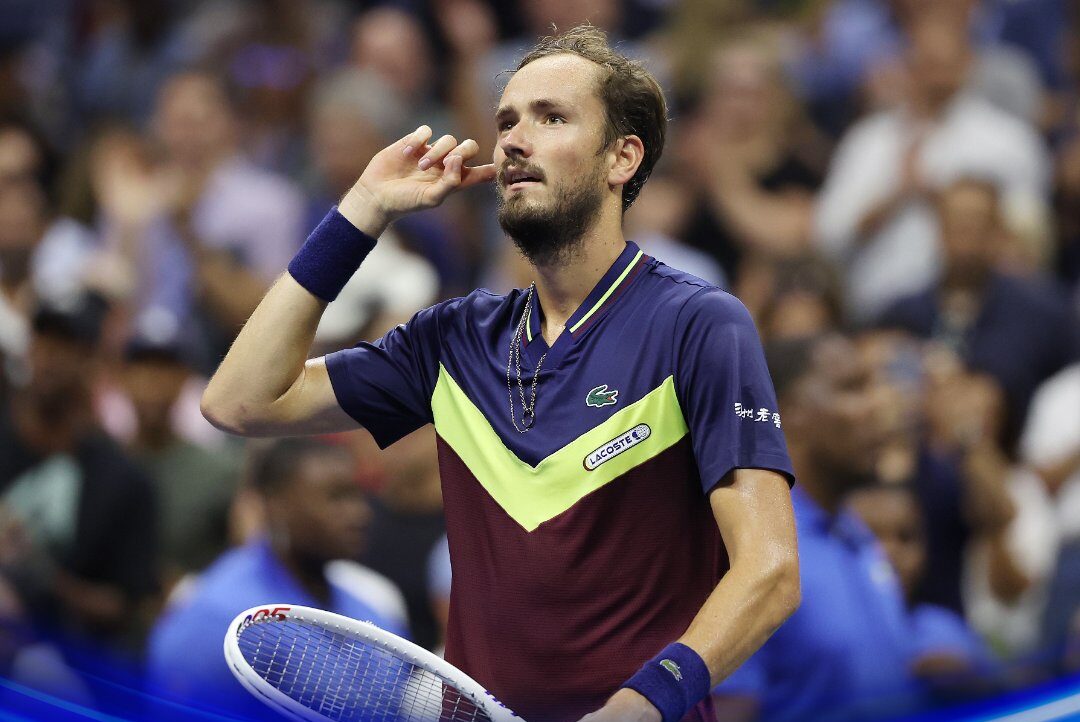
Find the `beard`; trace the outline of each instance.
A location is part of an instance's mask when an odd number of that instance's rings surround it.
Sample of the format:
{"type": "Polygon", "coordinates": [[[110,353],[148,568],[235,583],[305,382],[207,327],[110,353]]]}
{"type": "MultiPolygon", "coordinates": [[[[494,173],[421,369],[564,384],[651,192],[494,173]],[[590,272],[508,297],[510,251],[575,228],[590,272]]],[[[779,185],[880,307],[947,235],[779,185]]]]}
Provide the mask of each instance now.
{"type": "Polygon", "coordinates": [[[575,184],[558,188],[553,202],[547,206],[531,203],[520,194],[508,198],[503,183],[498,184],[499,196],[498,220],[502,229],[533,266],[548,266],[565,264],[580,246],[585,233],[596,219],[603,200],[603,187],[598,183],[602,169],[598,168],[597,172],[575,184]]]}

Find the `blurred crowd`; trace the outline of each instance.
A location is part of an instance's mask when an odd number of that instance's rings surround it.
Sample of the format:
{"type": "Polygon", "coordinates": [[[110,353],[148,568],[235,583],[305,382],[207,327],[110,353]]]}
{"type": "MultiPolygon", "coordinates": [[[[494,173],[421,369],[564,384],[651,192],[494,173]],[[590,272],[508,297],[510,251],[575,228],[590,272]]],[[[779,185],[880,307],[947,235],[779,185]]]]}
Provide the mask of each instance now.
{"type": "MultiPolygon", "coordinates": [[[[94,690],[78,675],[86,653],[152,671],[157,690],[191,699],[226,678],[219,642],[229,619],[248,605],[287,599],[380,621],[437,650],[450,587],[433,432],[424,429],[381,453],[363,430],[319,440],[242,443],[213,429],[199,414],[200,392],[247,316],[314,226],[381,148],[423,123],[493,149],[493,108],[506,72],[537,37],[590,20],[661,79],[672,109],[666,152],[625,221],[628,238],[662,261],[729,289],[751,310],[769,355],[796,460],[815,470],[807,488],[832,520],[858,518],[890,565],[866,573],[893,576],[898,613],[931,640],[897,667],[943,703],[1047,680],[1080,668],[1080,2],[1065,0],[422,0],[375,3],[341,0],[2,0],[0,33],[0,675],[94,704],[94,690]]],[[[314,355],[375,338],[423,307],[482,285],[500,292],[529,284],[529,271],[495,224],[495,191],[478,187],[393,225],[320,323],[314,355]]],[[[769,684],[735,684],[746,715],[771,714],[769,692],[788,681],[782,664],[764,674],[769,684]]],[[[803,556],[804,607],[818,572],[815,552],[803,556]]],[[[855,528],[829,522],[822,528],[862,550],[855,528]]],[[[862,629],[861,643],[874,646],[878,630],[862,629]]]]}

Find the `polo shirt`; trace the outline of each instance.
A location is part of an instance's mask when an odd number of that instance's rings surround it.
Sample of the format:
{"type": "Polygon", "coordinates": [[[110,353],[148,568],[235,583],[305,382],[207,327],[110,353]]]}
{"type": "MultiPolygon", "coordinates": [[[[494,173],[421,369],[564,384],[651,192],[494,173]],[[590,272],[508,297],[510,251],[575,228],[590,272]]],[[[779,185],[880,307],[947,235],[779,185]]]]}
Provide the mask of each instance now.
{"type": "MultiPolygon", "coordinates": [[[[510,360],[511,345],[528,303],[528,291],[516,290],[503,297],[483,290],[427,308],[377,341],[328,355],[325,361],[339,404],[384,447],[429,422],[435,425],[453,577],[445,656],[529,722],[575,719],[599,707],[645,661],[682,634],[729,564],[707,495],[735,467],[758,467],[793,476],[775,396],[758,337],[746,308],[731,295],[699,279],[666,266],[629,242],[549,348],[540,331],[544,310],[535,294],[519,342],[520,360],[510,360]],[[517,369],[527,401],[536,380],[535,424],[523,432],[517,369]]],[[[693,711],[702,720],[710,709],[693,711]]]]}
{"type": "Polygon", "coordinates": [[[272,711],[240,685],[229,670],[222,651],[223,640],[229,625],[240,612],[261,604],[285,603],[324,609],[357,619],[368,621],[399,636],[408,636],[402,595],[383,577],[352,562],[336,561],[327,565],[326,572],[330,588],[330,602],[326,604],[313,598],[274,555],[267,540],[259,539],[226,552],[193,581],[180,600],[168,607],[152,629],[147,650],[148,673],[156,691],[204,709],[241,715],[245,719],[280,720],[280,715],[272,711]]]}
{"type": "Polygon", "coordinates": [[[920,688],[908,671],[917,651],[898,581],[874,536],[854,514],[845,510],[832,517],[798,487],[792,493],[799,547],[802,606],[748,661],[714,690],[717,695],[750,696],[759,701],[761,721],[825,720],[862,720],[909,710],[919,703],[920,688]]]}

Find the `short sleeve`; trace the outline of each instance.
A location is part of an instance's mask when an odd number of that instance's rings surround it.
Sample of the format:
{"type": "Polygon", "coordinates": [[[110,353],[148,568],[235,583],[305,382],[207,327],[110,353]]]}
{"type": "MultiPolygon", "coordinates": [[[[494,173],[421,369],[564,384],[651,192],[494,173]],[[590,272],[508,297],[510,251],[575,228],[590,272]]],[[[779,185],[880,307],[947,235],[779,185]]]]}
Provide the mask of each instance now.
{"type": "Polygon", "coordinates": [[[339,405],[374,437],[380,448],[385,448],[396,441],[432,421],[430,401],[438,375],[440,339],[438,317],[450,301],[418,312],[407,323],[399,325],[373,343],[365,343],[326,355],[326,366],[339,405]]]}
{"type": "Polygon", "coordinates": [[[676,321],[676,391],[688,425],[703,487],[707,493],[733,468],[757,468],[773,470],[785,475],[791,484],[795,479],[785,441],[776,396],[759,338],[749,313],[739,300],[716,287],[701,290],[686,302],[676,321]]]}

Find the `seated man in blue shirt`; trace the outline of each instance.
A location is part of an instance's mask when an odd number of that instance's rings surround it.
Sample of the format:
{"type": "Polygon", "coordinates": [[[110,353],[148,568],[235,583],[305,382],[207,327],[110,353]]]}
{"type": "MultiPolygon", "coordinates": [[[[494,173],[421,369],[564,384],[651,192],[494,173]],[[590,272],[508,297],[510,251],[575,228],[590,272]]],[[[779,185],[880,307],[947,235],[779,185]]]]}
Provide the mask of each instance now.
{"type": "Polygon", "coordinates": [[[714,690],[719,720],[867,720],[878,714],[901,712],[916,703],[920,687],[911,672],[914,650],[900,586],[878,543],[863,523],[842,505],[848,492],[872,479],[884,439],[883,404],[869,374],[849,339],[835,337],[787,342],[771,350],[769,363],[784,419],[789,448],[799,484],[793,490],[803,596],[801,607],[747,663],[714,690]]]}
{"type": "Polygon", "coordinates": [[[1000,665],[996,664],[987,646],[958,613],[946,607],[914,601],[915,593],[924,573],[927,553],[925,522],[915,491],[906,484],[875,484],[859,489],[849,497],[848,504],[878,539],[900,582],[908,611],[915,651],[914,672],[941,701],[985,694],[999,688],[1002,681],[1000,665]]]}
{"type": "Polygon", "coordinates": [[[191,589],[168,609],[152,631],[148,652],[149,672],[156,691],[196,706],[242,715],[246,719],[280,719],[238,684],[227,667],[222,650],[226,628],[238,613],[257,604],[282,603],[311,606],[366,620],[397,634],[406,635],[404,602],[399,591],[386,579],[352,561],[362,552],[370,512],[359,486],[355,483],[350,455],[345,449],[310,439],[286,439],[274,443],[257,458],[249,481],[263,499],[268,534],[223,554],[195,580],[191,589]]]}

